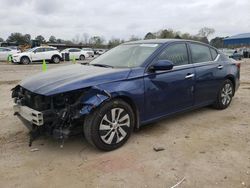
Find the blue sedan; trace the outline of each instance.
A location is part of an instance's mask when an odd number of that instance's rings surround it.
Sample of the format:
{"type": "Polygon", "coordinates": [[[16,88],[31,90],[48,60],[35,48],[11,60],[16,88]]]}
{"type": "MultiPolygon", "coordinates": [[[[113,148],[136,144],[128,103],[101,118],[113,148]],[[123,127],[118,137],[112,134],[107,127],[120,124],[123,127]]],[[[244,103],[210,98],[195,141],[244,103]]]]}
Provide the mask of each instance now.
{"type": "Polygon", "coordinates": [[[30,144],[38,135],[49,134],[62,140],[70,136],[83,131],[86,139],[89,143],[99,149],[109,151],[120,147],[127,141],[133,131],[144,125],[172,115],[178,113],[210,105],[218,109],[224,109],[229,106],[235,93],[239,86],[240,64],[230,59],[211,46],[195,41],[171,39],[145,40],[125,43],[108,51],[88,64],[76,64],[58,68],[32,76],[23,81],[13,89],[12,96],[15,102],[14,107],[15,115],[20,118],[31,132],[30,144]]]}

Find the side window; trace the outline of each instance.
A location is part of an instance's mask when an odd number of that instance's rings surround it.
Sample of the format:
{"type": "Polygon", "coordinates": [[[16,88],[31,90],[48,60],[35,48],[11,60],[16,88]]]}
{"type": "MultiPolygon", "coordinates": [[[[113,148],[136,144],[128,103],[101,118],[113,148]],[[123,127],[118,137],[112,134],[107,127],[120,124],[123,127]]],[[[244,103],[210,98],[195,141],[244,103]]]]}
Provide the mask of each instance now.
{"type": "Polygon", "coordinates": [[[158,59],[161,60],[169,60],[173,62],[174,66],[184,65],[189,63],[188,60],[188,55],[186,45],[185,43],[181,43],[179,44],[174,44],[168,47],[159,55],[158,59]]]}
{"type": "Polygon", "coordinates": [[[216,50],[212,48],[210,48],[213,61],[214,60],[215,60],[218,54],[216,50]]]}
{"type": "Polygon", "coordinates": [[[80,52],[82,50],[78,49],[75,49],[75,52],[80,52]]]}
{"type": "Polygon", "coordinates": [[[71,52],[74,52],[74,49],[70,49],[67,51],[71,52]]]}
{"type": "Polygon", "coordinates": [[[44,48],[39,48],[34,51],[37,53],[44,52],[44,48]]]}
{"type": "Polygon", "coordinates": [[[54,51],[56,49],[52,48],[47,48],[44,50],[49,51],[54,51]]]}
{"type": "Polygon", "coordinates": [[[190,46],[192,57],[193,64],[194,63],[198,63],[203,62],[212,61],[212,59],[209,47],[206,46],[201,44],[197,44],[191,43],[190,46]]]}

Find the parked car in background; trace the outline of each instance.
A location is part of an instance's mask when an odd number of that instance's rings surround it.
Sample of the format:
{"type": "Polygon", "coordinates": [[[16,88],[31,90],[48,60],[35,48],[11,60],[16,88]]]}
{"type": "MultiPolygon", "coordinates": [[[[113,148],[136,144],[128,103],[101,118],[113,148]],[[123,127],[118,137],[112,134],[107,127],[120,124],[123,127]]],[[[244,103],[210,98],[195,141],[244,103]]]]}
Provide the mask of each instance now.
{"type": "Polygon", "coordinates": [[[107,51],[104,49],[97,49],[96,52],[97,55],[101,55],[105,53],[107,51]]]}
{"type": "Polygon", "coordinates": [[[38,47],[32,48],[26,51],[21,53],[13,54],[13,60],[12,58],[13,63],[28,64],[32,62],[39,62],[43,60],[45,60],[54,63],[60,63],[61,58],[62,58],[60,53],[56,48],[47,46],[42,46],[44,47],[38,47]]]}
{"type": "Polygon", "coordinates": [[[87,52],[87,53],[90,57],[94,57],[94,50],[91,48],[82,48],[83,51],[87,52]]]}
{"type": "Polygon", "coordinates": [[[89,54],[85,51],[78,48],[69,48],[62,50],[61,53],[62,54],[68,53],[69,54],[69,58],[71,59],[75,59],[74,58],[78,60],[84,60],[89,57],[89,54]]]}
{"type": "Polygon", "coordinates": [[[22,52],[21,51],[17,49],[12,49],[8,47],[0,47],[0,61],[7,61],[9,56],[11,55],[12,56],[14,54],[22,52]]]}
{"type": "Polygon", "coordinates": [[[223,53],[230,58],[237,60],[241,60],[243,57],[243,52],[241,53],[236,50],[230,49],[221,49],[222,53],[223,53]]]}
{"type": "Polygon", "coordinates": [[[62,140],[72,134],[83,131],[86,139],[90,144],[100,149],[108,151],[121,147],[128,139],[133,131],[144,125],[174,114],[210,105],[222,110],[228,108],[239,85],[240,71],[240,63],[229,58],[210,45],[194,41],[173,39],[157,39],[128,42],[114,48],[93,60],[88,65],[74,64],[29,77],[14,88],[12,95],[15,101],[14,110],[16,115],[23,120],[33,135],[48,133],[62,140]]]}
{"type": "Polygon", "coordinates": [[[9,46],[7,47],[13,50],[14,50],[19,53],[20,52],[21,52],[20,48],[17,46],[9,46]]]}

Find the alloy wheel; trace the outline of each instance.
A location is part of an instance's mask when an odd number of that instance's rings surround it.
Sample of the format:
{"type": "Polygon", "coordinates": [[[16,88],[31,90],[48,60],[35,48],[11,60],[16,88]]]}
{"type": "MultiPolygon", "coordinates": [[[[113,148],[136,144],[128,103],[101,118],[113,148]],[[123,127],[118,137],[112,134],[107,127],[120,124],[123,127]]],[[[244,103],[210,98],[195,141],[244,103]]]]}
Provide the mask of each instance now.
{"type": "Polygon", "coordinates": [[[128,113],[122,108],[113,108],[105,114],[102,119],[99,128],[99,133],[102,141],[106,144],[116,144],[122,141],[127,135],[129,131],[130,123],[130,117],[128,113]]]}
{"type": "Polygon", "coordinates": [[[226,84],[225,84],[221,91],[221,101],[223,105],[228,105],[231,101],[233,93],[233,89],[231,85],[228,83],[226,84]]]}

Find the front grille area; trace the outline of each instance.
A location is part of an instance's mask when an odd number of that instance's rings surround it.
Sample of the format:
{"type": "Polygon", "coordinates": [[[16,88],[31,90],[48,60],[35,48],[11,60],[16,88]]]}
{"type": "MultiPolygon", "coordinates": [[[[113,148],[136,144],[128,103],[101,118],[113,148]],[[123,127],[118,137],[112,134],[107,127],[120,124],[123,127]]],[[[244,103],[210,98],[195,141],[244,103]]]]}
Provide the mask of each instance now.
{"type": "Polygon", "coordinates": [[[49,97],[44,96],[33,93],[25,89],[26,88],[19,87],[19,88],[16,92],[16,97],[15,95],[16,101],[17,101],[22,105],[27,106],[33,109],[38,111],[42,111],[50,109],[51,105],[51,98],[49,97]]]}
{"type": "Polygon", "coordinates": [[[68,105],[72,105],[75,104],[84,93],[86,89],[82,89],[68,92],[59,94],[52,96],[45,96],[34,93],[20,86],[19,86],[13,89],[12,97],[14,98],[14,99],[16,103],[26,106],[38,111],[53,110],[57,111],[67,107],[68,105]]]}

